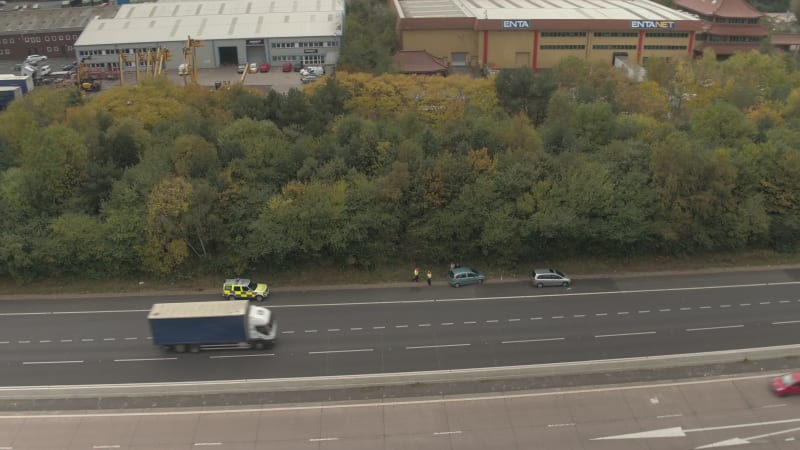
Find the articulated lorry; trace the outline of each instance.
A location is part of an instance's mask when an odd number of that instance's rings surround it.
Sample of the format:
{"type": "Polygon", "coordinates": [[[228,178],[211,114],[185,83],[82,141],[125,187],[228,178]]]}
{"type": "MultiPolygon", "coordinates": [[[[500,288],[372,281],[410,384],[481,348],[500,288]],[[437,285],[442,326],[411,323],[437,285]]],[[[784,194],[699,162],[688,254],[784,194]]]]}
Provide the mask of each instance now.
{"type": "Polygon", "coordinates": [[[252,305],[247,301],[206,301],[202,302],[172,303],[154,304],[147,318],[151,329],[153,343],[166,349],[181,353],[187,351],[196,352],[203,348],[252,348],[260,350],[275,342],[277,334],[277,323],[271,311],[265,308],[252,305]]]}

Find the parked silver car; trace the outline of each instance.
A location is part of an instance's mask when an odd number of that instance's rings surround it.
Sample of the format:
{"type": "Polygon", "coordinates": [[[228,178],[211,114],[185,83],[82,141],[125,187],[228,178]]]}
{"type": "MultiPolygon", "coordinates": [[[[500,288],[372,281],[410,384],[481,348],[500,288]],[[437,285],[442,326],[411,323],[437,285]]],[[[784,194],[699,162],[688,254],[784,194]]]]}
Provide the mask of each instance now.
{"type": "Polygon", "coordinates": [[[568,287],[571,283],[571,279],[564,273],[556,269],[548,268],[541,269],[533,269],[531,276],[531,284],[539,288],[542,288],[546,286],[559,286],[568,287]]]}

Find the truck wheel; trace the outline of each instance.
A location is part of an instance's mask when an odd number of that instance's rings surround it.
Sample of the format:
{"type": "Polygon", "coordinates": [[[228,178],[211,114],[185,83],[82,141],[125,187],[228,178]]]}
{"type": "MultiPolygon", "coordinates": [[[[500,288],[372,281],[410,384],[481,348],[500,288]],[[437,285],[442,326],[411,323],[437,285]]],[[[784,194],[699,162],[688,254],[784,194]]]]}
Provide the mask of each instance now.
{"type": "Polygon", "coordinates": [[[256,301],[259,302],[263,301],[263,296],[259,295],[258,294],[255,298],[256,301]]]}
{"type": "Polygon", "coordinates": [[[229,295],[228,298],[230,300],[234,300],[236,299],[235,295],[229,295]]]}
{"type": "Polygon", "coordinates": [[[182,353],[186,352],[187,348],[188,347],[184,344],[178,344],[173,347],[173,348],[176,353],[182,353]]]}
{"type": "Polygon", "coordinates": [[[265,344],[262,342],[256,342],[253,344],[253,348],[256,350],[264,350],[265,348],[265,344]]]}
{"type": "Polygon", "coordinates": [[[190,345],[189,347],[189,351],[192,353],[198,353],[200,350],[200,346],[198,345],[190,345]]]}

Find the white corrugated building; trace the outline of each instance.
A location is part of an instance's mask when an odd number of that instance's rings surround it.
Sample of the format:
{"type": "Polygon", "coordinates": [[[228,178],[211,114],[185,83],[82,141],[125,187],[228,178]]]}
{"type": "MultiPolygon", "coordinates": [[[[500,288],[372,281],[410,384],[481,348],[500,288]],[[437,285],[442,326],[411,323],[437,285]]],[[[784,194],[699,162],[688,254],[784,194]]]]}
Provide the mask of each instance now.
{"type": "Polygon", "coordinates": [[[198,68],[209,68],[246,63],[269,63],[273,65],[298,61],[306,65],[335,65],[340,50],[345,11],[344,0],[275,0],[263,1],[241,0],[209,1],[163,1],[122,5],[114,18],[96,18],[90,21],[74,45],[76,56],[94,68],[117,69],[120,53],[125,54],[132,62],[134,52],[165,47],[174,54],[167,68],[175,70],[183,61],[183,50],[189,37],[202,43],[196,50],[198,68]]]}

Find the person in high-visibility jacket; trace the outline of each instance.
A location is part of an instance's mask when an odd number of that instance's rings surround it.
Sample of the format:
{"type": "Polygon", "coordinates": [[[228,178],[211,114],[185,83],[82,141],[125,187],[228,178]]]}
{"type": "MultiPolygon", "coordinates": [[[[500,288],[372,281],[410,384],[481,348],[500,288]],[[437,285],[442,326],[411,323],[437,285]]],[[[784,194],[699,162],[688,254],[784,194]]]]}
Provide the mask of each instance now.
{"type": "Polygon", "coordinates": [[[431,286],[432,278],[432,271],[430,270],[428,270],[426,275],[427,277],[427,282],[428,286],[431,286]]]}
{"type": "Polygon", "coordinates": [[[419,275],[420,271],[418,266],[415,266],[413,273],[414,275],[413,281],[416,282],[420,281],[419,280],[419,275]]]}

